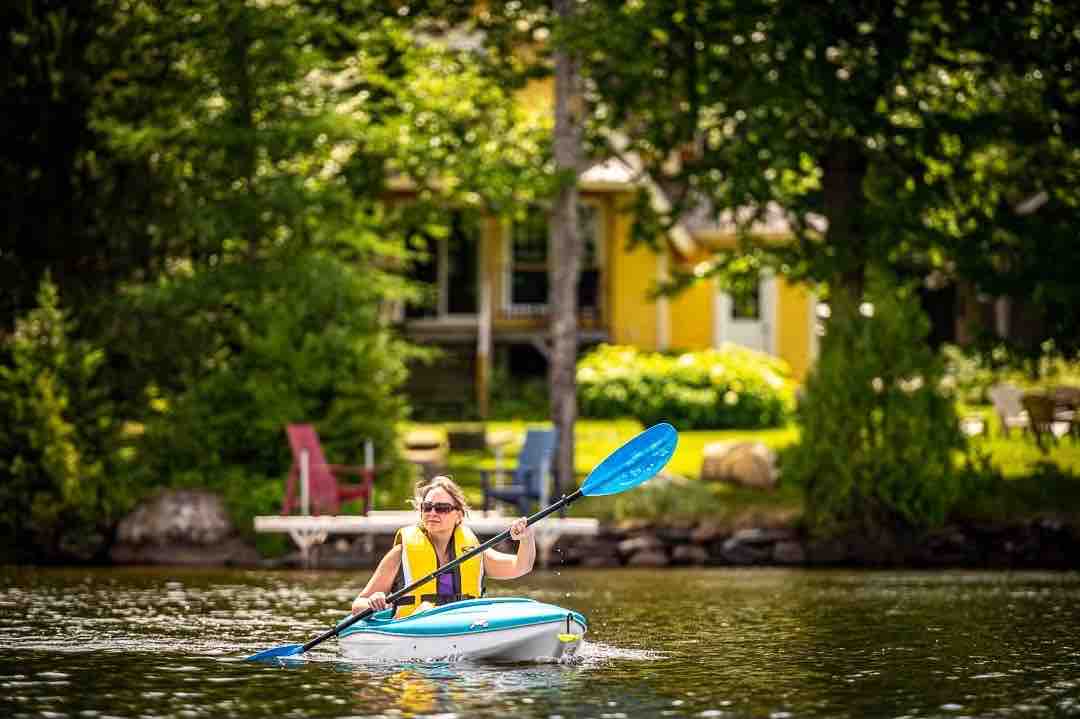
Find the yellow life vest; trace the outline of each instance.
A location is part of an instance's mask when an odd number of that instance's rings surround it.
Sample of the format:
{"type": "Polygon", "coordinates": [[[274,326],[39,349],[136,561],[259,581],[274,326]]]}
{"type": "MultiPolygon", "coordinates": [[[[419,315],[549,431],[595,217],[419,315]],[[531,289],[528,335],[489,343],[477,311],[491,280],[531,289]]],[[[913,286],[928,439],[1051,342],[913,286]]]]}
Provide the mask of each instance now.
{"type": "MultiPolygon", "coordinates": [[[[437,578],[424,583],[397,602],[396,618],[406,617],[413,613],[422,602],[427,601],[437,604],[483,596],[483,555],[479,554],[456,566],[451,572],[455,591],[452,599],[444,596],[440,599],[437,588],[437,578]]],[[[436,571],[439,565],[436,551],[426,532],[418,525],[411,525],[399,529],[395,537],[395,544],[401,544],[403,548],[398,580],[402,588],[436,571]]],[[[470,529],[459,524],[455,530],[448,548],[448,561],[480,545],[479,541],[470,529]]]]}

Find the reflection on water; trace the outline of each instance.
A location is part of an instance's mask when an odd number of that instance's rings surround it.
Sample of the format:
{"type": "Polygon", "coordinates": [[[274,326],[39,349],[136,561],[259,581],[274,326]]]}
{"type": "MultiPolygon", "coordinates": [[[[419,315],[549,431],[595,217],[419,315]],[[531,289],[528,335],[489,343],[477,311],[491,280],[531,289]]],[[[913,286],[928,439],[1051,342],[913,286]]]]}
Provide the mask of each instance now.
{"type": "Polygon", "coordinates": [[[498,595],[521,594],[583,611],[591,622],[586,644],[574,662],[509,665],[352,662],[341,659],[331,639],[301,657],[274,665],[242,661],[258,650],[311,639],[340,619],[365,576],[361,574],[127,569],[35,570],[0,568],[0,716],[140,717],[275,716],[772,717],[1080,716],[1080,575],[1069,573],[954,573],[748,570],[570,570],[535,574],[523,581],[496,585],[498,595]]]}

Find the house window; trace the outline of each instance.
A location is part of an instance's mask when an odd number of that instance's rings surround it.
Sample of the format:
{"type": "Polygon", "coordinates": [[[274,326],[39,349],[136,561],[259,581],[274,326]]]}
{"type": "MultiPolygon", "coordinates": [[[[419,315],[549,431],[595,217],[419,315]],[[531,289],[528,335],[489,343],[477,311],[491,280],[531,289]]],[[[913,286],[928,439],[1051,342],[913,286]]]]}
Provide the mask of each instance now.
{"type": "MultiPolygon", "coordinates": [[[[534,207],[529,209],[524,219],[514,222],[509,237],[505,307],[511,315],[539,315],[547,313],[549,281],[549,244],[548,213],[545,209],[534,207]]],[[[578,290],[579,312],[584,315],[598,315],[601,295],[600,288],[603,242],[601,227],[601,214],[598,206],[579,202],[578,228],[583,244],[578,290]]]]}
{"type": "Polygon", "coordinates": [[[416,319],[476,315],[478,305],[478,254],[480,225],[476,217],[464,212],[454,212],[449,215],[445,226],[428,232],[421,236],[417,256],[414,260],[412,277],[430,288],[430,294],[421,301],[406,306],[406,317],[416,319]]]}
{"type": "Polygon", "coordinates": [[[761,285],[759,278],[755,277],[753,283],[734,289],[731,293],[731,317],[734,319],[761,320],[761,285]]]}

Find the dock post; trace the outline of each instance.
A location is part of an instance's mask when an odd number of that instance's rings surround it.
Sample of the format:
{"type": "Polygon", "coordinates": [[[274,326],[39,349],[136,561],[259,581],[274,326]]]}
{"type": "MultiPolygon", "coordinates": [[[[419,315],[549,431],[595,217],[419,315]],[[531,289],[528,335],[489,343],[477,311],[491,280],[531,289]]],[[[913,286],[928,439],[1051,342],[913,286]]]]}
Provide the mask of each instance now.
{"type": "Polygon", "coordinates": [[[307,449],[302,449],[300,457],[301,511],[302,515],[310,515],[310,493],[309,454],[307,449]]]}

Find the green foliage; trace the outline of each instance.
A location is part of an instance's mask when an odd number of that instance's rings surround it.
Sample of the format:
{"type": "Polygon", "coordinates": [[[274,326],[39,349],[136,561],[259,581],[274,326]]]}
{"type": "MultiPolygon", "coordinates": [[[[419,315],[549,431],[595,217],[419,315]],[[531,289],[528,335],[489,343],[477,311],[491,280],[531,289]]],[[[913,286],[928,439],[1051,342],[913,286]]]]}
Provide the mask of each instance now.
{"type": "Polygon", "coordinates": [[[176,387],[160,387],[148,400],[153,412],[139,446],[140,460],[132,470],[147,483],[205,487],[223,491],[234,514],[243,518],[240,526],[249,526],[252,514],[278,512],[285,478],[291,459],[284,432],[287,422],[310,422],[316,424],[329,461],[341,464],[362,464],[362,440],[374,440],[381,491],[391,492],[407,476],[396,451],[395,426],[408,411],[399,390],[411,350],[382,326],[378,316],[379,286],[372,278],[333,258],[308,253],[250,265],[234,264],[144,290],[131,297],[145,319],[140,337],[152,363],[156,353],[170,354],[175,346],[200,345],[200,361],[183,364],[176,387]]]}
{"type": "MultiPolygon", "coordinates": [[[[1022,475],[1008,478],[987,462],[970,476],[968,495],[963,505],[957,508],[956,515],[967,519],[1008,522],[1020,517],[1055,517],[1072,521],[1080,518],[1080,474],[1075,463],[1071,466],[1065,463],[1048,461],[1041,456],[1026,466],[1022,475]]],[[[996,452],[993,460],[1001,459],[996,452]]]]}
{"type": "Polygon", "coordinates": [[[992,367],[991,357],[979,352],[970,351],[955,345],[944,345],[942,349],[946,375],[953,384],[959,400],[969,404],[984,404],[989,402],[987,391],[996,383],[1005,379],[1003,369],[992,367]]]}
{"type": "MultiPolygon", "coordinates": [[[[584,4],[574,25],[552,33],[578,48],[589,80],[592,140],[601,149],[614,143],[623,154],[632,151],[656,186],[641,190],[644,208],[655,209],[657,187],[666,195],[671,208],[636,225],[641,240],[654,243],[687,212],[736,229],[746,252],[759,231],[769,235],[782,216],[792,241],[763,243],[755,250],[783,276],[857,286],[871,263],[920,277],[934,270],[967,280],[983,292],[1030,298],[1053,336],[1073,346],[1079,340],[1078,288],[1071,271],[1080,261],[1074,230],[1080,210],[1080,155],[1074,151],[1080,134],[1074,28],[1080,24],[1080,5],[1042,0],[1019,1],[1002,14],[982,0],[953,2],[871,3],[842,0],[808,4],[799,0],[653,0],[649,2],[595,2],[584,4]]],[[[732,280],[729,263],[696,264],[697,275],[732,280]]]]}
{"type": "Polygon", "coordinates": [[[713,515],[720,511],[721,501],[707,484],[672,475],[662,475],[654,478],[635,490],[618,495],[614,501],[613,514],[615,519],[644,519],[661,521],[684,520],[694,520],[713,515]]]}
{"type": "Polygon", "coordinates": [[[550,415],[549,384],[545,378],[513,378],[503,365],[497,365],[492,373],[490,385],[491,391],[489,416],[493,420],[546,420],[550,415]]]}
{"type": "Polygon", "coordinates": [[[407,412],[399,390],[406,361],[419,354],[381,325],[378,309],[417,294],[397,273],[410,262],[415,237],[446,220],[445,206],[500,212],[534,199],[548,187],[544,118],[522,119],[510,88],[492,80],[487,56],[440,41],[440,20],[460,19],[461,11],[443,4],[410,9],[372,0],[325,3],[114,2],[89,0],[74,5],[17,3],[0,12],[12,29],[0,47],[5,95],[12,98],[1,117],[0,167],[6,222],[0,246],[0,334],[28,305],[48,259],[83,333],[110,354],[80,353],[93,363],[94,387],[115,402],[83,407],[61,382],[24,368],[9,405],[40,413],[53,450],[27,454],[30,440],[12,440],[26,476],[98,476],[96,460],[77,440],[92,427],[113,428],[119,415],[137,439],[137,451],[105,437],[94,450],[134,452],[130,466],[100,468],[115,486],[199,486],[222,491],[243,529],[252,513],[276,511],[289,459],[283,431],[285,421],[316,422],[332,461],[359,464],[362,438],[374,438],[380,470],[376,501],[398,494],[402,469],[395,452],[394,426],[407,412]],[[388,177],[411,184],[416,192],[407,206],[386,202],[388,177]],[[450,13],[417,36],[418,13],[450,13]],[[76,403],[86,416],[67,416],[76,403]]]}
{"type": "Polygon", "coordinates": [[[1052,340],[1043,343],[1042,352],[1034,357],[1003,344],[997,344],[987,349],[982,347],[963,348],[953,345],[943,346],[942,352],[946,365],[946,375],[954,385],[959,399],[968,404],[989,404],[988,389],[996,383],[1007,382],[1022,387],[1038,388],[1059,385],[1080,386],[1080,355],[1071,358],[1056,349],[1052,340]]]}
{"type": "Polygon", "coordinates": [[[636,417],[646,426],[667,420],[683,430],[717,428],[759,428],[780,426],[785,422],[793,405],[794,385],[785,362],[774,357],[733,345],[698,352],[670,353],[645,352],[629,346],[601,345],[580,360],[577,373],[578,393],[582,416],[594,418],[636,417]]]}
{"type": "Polygon", "coordinates": [[[942,362],[927,345],[928,321],[908,290],[879,285],[859,307],[834,303],[818,362],[808,378],[797,413],[802,432],[798,443],[782,454],[782,477],[805,489],[808,525],[815,531],[824,532],[850,524],[871,532],[903,526],[927,526],[941,523],[962,493],[962,482],[956,467],[957,454],[966,451],[966,441],[959,429],[953,398],[944,380],[942,362]]]}
{"type": "Polygon", "coordinates": [[[57,289],[46,274],[37,293],[38,306],[17,321],[14,332],[2,346],[3,361],[0,365],[0,479],[0,559],[88,560],[103,550],[110,523],[130,503],[126,485],[115,476],[119,446],[118,427],[108,397],[97,382],[105,353],[87,341],[74,338],[75,325],[61,306],[57,289]]]}

